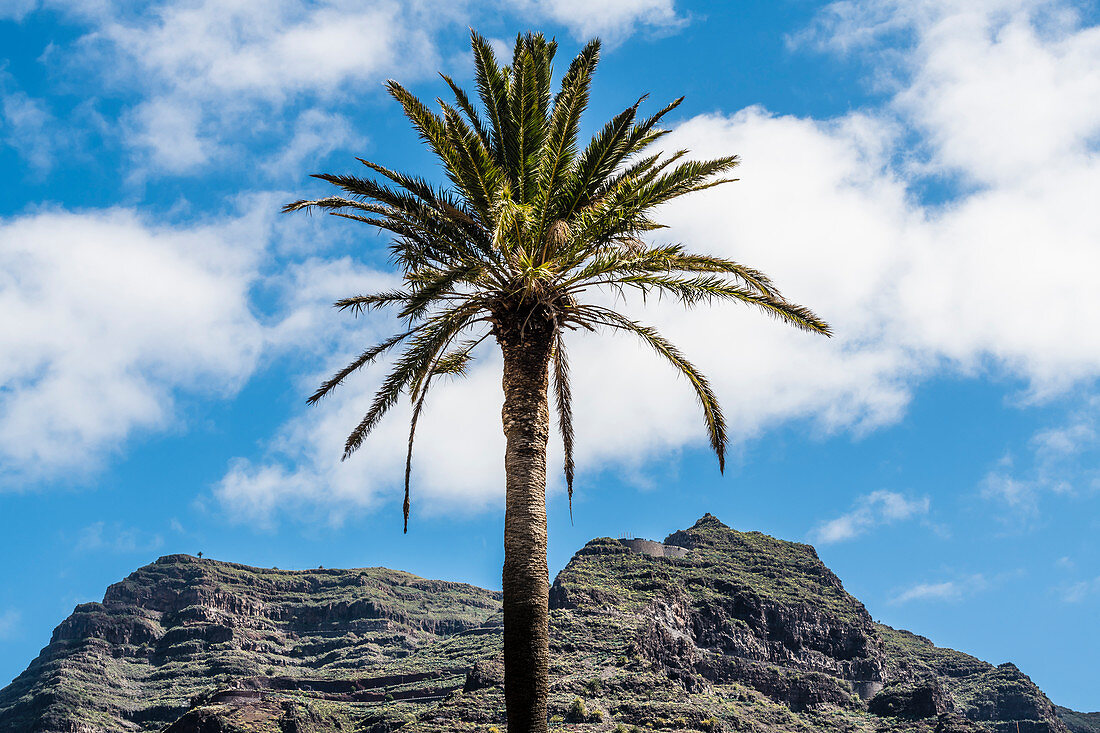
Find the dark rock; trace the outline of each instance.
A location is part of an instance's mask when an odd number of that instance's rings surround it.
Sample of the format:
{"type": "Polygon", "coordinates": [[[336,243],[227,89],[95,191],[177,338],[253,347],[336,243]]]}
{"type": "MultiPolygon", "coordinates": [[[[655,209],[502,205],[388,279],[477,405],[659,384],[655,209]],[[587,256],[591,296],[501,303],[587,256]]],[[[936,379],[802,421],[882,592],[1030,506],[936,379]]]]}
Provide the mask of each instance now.
{"type": "Polygon", "coordinates": [[[936,717],[954,712],[954,703],[938,682],[932,678],[921,680],[902,680],[887,686],[869,701],[868,710],[878,716],[903,718],[911,720],[936,717]]]}
{"type": "Polygon", "coordinates": [[[483,659],[475,663],[468,673],[463,688],[463,692],[472,692],[486,688],[504,686],[504,671],[503,662],[498,660],[487,660],[483,659]]]}

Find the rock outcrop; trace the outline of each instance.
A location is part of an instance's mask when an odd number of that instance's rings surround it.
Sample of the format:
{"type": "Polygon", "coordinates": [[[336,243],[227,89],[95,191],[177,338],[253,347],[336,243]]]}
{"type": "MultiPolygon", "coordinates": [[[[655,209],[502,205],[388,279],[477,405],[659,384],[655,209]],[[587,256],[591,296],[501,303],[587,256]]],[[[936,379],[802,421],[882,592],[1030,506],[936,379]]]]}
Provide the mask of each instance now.
{"type": "MultiPolygon", "coordinates": [[[[800,731],[1063,733],[1093,733],[1093,717],[1055,707],[1013,664],[993,665],[876,623],[809,546],[733,530],[708,514],[691,527],[661,541],[594,539],[578,552],[552,585],[552,722],[586,730],[800,731]]],[[[160,731],[167,733],[429,731],[504,728],[499,593],[383,569],[278,571],[176,555],[162,558],[109,588],[102,603],[81,604],[57,629],[41,655],[0,695],[0,730],[13,733],[80,733],[160,731]]]]}

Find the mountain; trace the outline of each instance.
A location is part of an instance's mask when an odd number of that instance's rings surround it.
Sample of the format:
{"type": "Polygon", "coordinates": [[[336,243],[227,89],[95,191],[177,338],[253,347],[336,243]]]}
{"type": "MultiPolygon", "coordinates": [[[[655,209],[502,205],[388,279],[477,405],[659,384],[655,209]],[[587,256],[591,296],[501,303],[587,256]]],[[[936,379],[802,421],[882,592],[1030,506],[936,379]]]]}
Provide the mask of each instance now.
{"type": "Polygon", "coordinates": [[[1066,724],[1069,729],[1072,733],[1100,733],[1100,712],[1084,713],[1071,710],[1060,706],[1056,706],[1056,711],[1066,724]]]}
{"type": "MultiPolygon", "coordinates": [[[[876,623],[809,546],[732,530],[708,514],[692,527],[672,534],[665,541],[594,539],[577,553],[552,585],[552,722],[578,731],[807,731],[929,733],[1093,733],[1097,717],[1056,708],[1014,664],[994,666],[956,651],[937,647],[923,637],[876,623]]],[[[500,594],[470,585],[429,580],[387,569],[281,571],[174,555],[161,558],[107,589],[103,602],[82,604],[57,629],[37,659],[0,694],[0,730],[12,733],[88,733],[163,730],[167,733],[329,733],[503,729],[500,594]]]]}

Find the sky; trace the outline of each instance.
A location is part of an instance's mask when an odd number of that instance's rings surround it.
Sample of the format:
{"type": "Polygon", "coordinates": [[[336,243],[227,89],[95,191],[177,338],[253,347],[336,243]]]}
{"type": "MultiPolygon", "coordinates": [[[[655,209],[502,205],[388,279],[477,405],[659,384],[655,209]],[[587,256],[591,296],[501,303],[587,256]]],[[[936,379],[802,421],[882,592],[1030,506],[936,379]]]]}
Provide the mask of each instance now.
{"type": "Polygon", "coordinates": [[[692,2],[684,0],[235,1],[0,0],[0,434],[0,685],[23,670],[77,603],[101,599],[105,587],[159,556],[179,552],[281,568],[384,566],[499,589],[503,516],[500,360],[489,343],[467,379],[437,391],[419,426],[409,534],[401,534],[401,482],[409,408],[401,405],[350,461],[339,462],[343,441],[366,407],[386,365],[365,370],[317,407],[304,400],[327,375],[395,327],[383,314],[356,319],[331,309],[333,300],[395,284],[384,237],[353,221],[277,213],[286,201],[328,193],[310,172],[363,173],[355,156],[441,180],[439,169],[382,87],[392,77],[429,101],[446,92],[439,70],[472,89],[468,28],[475,27],[505,54],[517,32],[539,30],[559,40],[558,71],[595,34],[605,40],[584,135],[647,92],[648,111],[686,94],[670,121],[666,147],[705,157],[740,154],[739,182],[688,197],[661,209],[658,241],[735,259],[767,272],[791,299],[809,306],[834,325],[835,339],[816,338],[734,305],[684,312],[667,303],[627,302],[623,309],[662,328],[711,379],[731,425],[732,455],[720,475],[688,385],[629,340],[585,334],[571,340],[579,466],[572,524],[558,470],[549,487],[550,573],[555,574],[594,536],[664,537],[710,511],[732,527],[810,543],[876,619],[997,663],[1013,661],[1061,706],[1098,711],[1095,664],[1100,652],[1100,327],[1100,12],[1093,0],[895,0],[692,2]]]}

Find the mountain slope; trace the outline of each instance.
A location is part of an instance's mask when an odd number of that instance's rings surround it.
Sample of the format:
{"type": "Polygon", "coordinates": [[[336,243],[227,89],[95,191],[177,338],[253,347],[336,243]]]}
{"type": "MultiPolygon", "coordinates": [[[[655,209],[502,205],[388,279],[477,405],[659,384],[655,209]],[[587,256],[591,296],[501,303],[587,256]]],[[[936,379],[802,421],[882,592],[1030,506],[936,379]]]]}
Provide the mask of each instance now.
{"type": "MultiPolygon", "coordinates": [[[[406,573],[378,568],[351,570],[277,571],[176,555],[164,557],[107,589],[103,602],[82,604],[55,630],[49,646],[0,695],[0,731],[155,730],[187,711],[193,698],[228,685],[310,686],[305,680],[341,680],[368,668],[383,673],[412,651],[479,624],[499,608],[500,594],[461,584],[425,580],[406,573]]],[[[461,685],[466,668],[455,671],[461,685]]]]}
{"type": "MultiPolygon", "coordinates": [[[[689,529],[674,533],[664,541],[595,539],[582,548],[555,580],[552,590],[552,721],[575,730],[629,730],[882,731],[1067,733],[1063,717],[1081,731],[1089,718],[1066,710],[1060,717],[1044,694],[1012,664],[993,665],[876,623],[809,546],[735,531],[708,514],[689,529]]],[[[89,733],[166,730],[171,733],[390,731],[503,729],[499,594],[463,584],[432,581],[385,569],[286,572],[169,555],[108,589],[102,604],[83,604],[61,625],[39,657],[0,696],[0,730],[16,733],[89,733]]]]}
{"type": "Polygon", "coordinates": [[[1066,724],[1069,729],[1072,733],[1100,733],[1100,712],[1083,713],[1071,710],[1060,706],[1056,706],[1056,711],[1066,724]]]}

